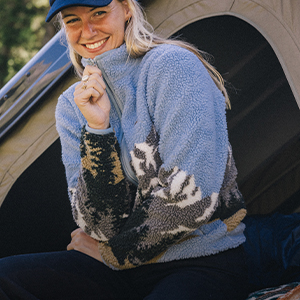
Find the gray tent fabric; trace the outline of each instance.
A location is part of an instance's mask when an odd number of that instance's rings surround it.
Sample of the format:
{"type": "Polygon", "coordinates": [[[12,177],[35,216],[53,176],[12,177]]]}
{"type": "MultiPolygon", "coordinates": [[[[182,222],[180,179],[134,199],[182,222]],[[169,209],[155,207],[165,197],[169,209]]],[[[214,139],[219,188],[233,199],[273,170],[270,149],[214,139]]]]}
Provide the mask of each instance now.
{"type": "MultiPolygon", "coordinates": [[[[280,62],[295,98],[300,108],[300,6],[298,0],[183,0],[147,0],[144,5],[148,20],[153,26],[157,33],[165,37],[170,36],[187,25],[202,19],[215,16],[228,15],[237,17],[249,23],[262,34],[272,47],[280,62]]],[[[0,142],[0,206],[14,183],[27,167],[41,155],[58,137],[55,127],[54,111],[59,94],[77,80],[74,76],[69,76],[62,81],[53,92],[49,94],[44,102],[32,111],[31,115],[22,120],[5,139],[0,142]]]]}
{"type": "Polygon", "coordinates": [[[45,101],[35,109],[33,113],[28,116],[17,125],[13,130],[10,135],[5,138],[0,145],[0,207],[3,202],[7,194],[14,183],[23,172],[25,170],[59,137],[55,126],[55,109],[58,98],[62,91],[68,88],[75,80],[73,76],[63,82],[48,96],[47,101],[45,101]]]}

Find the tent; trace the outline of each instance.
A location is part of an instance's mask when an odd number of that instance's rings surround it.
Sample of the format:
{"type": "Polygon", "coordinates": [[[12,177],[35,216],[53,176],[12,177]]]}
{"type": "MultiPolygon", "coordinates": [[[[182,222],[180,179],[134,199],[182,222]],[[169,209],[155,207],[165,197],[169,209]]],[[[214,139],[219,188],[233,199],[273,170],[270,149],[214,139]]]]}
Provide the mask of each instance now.
{"type": "MultiPolygon", "coordinates": [[[[228,88],[233,108],[227,113],[229,135],[239,173],[238,182],[246,201],[250,214],[264,214],[276,211],[287,213],[299,210],[300,184],[300,111],[300,7],[297,0],[145,0],[140,2],[144,7],[148,20],[159,34],[165,37],[180,37],[196,45],[213,56],[214,64],[228,83],[228,88]]],[[[68,202],[63,167],[60,160],[60,146],[55,126],[54,111],[59,94],[77,80],[71,67],[63,37],[58,33],[0,92],[0,232],[1,256],[22,252],[31,252],[65,248],[73,225],[68,202]]]]}

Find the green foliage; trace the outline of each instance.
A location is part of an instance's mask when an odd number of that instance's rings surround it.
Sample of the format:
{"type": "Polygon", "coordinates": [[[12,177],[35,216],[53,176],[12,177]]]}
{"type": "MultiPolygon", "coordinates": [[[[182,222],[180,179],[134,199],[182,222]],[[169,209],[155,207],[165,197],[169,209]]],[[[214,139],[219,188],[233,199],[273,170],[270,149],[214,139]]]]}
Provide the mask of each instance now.
{"type": "Polygon", "coordinates": [[[22,68],[54,34],[55,30],[53,24],[45,24],[45,18],[49,8],[49,4],[48,0],[0,0],[0,55],[0,88],[22,68]]]}

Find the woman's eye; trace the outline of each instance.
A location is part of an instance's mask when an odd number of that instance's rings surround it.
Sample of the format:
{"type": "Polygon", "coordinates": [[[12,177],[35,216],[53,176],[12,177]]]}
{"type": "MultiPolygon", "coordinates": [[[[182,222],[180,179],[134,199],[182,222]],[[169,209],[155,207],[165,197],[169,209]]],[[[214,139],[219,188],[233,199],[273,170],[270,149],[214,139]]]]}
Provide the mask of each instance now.
{"type": "Polygon", "coordinates": [[[99,11],[94,14],[97,16],[101,16],[107,12],[104,11],[99,11]]]}
{"type": "Polygon", "coordinates": [[[72,18],[74,19],[70,19],[66,21],[65,20],[65,24],[72,24],[78,21],[80,19],[76,18],[72,18]]]}

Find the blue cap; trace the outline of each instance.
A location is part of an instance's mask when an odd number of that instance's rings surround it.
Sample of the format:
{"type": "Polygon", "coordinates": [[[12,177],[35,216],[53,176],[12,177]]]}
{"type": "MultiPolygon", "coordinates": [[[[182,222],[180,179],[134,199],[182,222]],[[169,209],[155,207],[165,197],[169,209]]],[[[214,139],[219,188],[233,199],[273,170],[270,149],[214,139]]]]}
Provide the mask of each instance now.
{"type": "Polygon", "coordinates": [[[50,9],[46,18],[46,22],[48,22],[59,12],[65,8],[73,6],[80,6],[97,7],[101,7],[109,5],[112,1],[113,0],[76,0],[49,0],[50,5],[50,9]]]}

